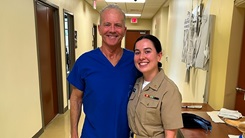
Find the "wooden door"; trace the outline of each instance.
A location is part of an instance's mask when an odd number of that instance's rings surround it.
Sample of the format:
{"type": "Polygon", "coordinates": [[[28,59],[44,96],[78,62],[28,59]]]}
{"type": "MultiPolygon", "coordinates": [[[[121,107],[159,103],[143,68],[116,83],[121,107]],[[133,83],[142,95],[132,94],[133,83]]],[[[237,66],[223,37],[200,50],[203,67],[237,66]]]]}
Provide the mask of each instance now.
{"type": "Polygon", "coordinates": [[[150,31],[148,30],[127,30],[125,38],[125,48],[133,51],[134,44],[137,39],[138,38],[143,35],[148,34],[150,34],[150,31]]]}
{"type": "Polygon", "coordinates": [[[42,105],[44,118],[44,122],[45,126],[58,114],[58,101],[57,86],[56,65],[55,43],[54,21],[54,12],[52,8],[45,5],[41,3],[36,3],[37,28],[38,42],[39,61],[40,77],[40,83],[42,99],[42,105]]]}
{"type": "Polygon", "coordinates": [[[245,115],[245,59],[244,61],[245,57],[245,28],[244,26],[243,39],[243,43],[241,51],[240,64],[238,80],[238,82],[236,90],[237,90],[236,97],[235,109],[242,113],[242,115],[245,115]]]}

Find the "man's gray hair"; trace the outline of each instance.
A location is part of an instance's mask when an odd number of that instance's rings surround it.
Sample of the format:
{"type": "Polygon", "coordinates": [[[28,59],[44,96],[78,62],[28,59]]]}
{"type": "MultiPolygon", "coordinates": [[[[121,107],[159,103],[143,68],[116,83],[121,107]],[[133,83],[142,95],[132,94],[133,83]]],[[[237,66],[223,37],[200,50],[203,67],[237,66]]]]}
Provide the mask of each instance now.
{"type": "Polygon", "coordinates": [[[124,23],[125,25],[126,17],[125,13],[118,5],[114,4],[109,4],[111,5],[108,5],[101,10],[100,13],[100,24],[102,21],[102,15],[105,10],[110,9],[115,9],[119,11],[120,11],[124,18],[123,21],[124,19],[124,23]]]}

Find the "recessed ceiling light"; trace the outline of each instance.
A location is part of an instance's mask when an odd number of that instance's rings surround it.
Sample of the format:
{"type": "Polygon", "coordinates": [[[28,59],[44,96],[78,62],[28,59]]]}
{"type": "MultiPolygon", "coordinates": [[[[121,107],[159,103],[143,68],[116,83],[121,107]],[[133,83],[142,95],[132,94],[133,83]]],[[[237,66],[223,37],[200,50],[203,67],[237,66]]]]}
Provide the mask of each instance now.
{"type": "Polygon", "coordinates": [[[135,17],[140,17],[142,15],[140,14],[125,14],[126,16],[135,17]]]}
{"type": "Polygon", "coordinates": [[[110,2],[121,3],[145,3],[145,0],[105,0],[106,2],[110,2]]]}

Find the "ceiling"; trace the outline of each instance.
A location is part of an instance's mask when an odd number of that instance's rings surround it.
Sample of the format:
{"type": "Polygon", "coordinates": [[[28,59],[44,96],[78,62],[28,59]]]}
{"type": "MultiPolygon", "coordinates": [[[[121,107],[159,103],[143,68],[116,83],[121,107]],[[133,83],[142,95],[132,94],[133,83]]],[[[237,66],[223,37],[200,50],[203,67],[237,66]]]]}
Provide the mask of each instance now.
{"type": "MultiPolygon", "coordinates": [[[[128,14],[142,14],[140,15],[142,16],[137,18],[146,19],[152,19],[152,18],[157,12],[161,7],[162,5],[166,7],[168,6],[168,4],[169,0],[145,0],[145,3],[135,3],[134,0],[132,0],[132,3],[116,3],[124,12],[128,14]]],[[[96,9],[98,12],[102,9],[107,5],[111,4],[115,4],[115,3],[105,2],[105,0],[95,0],[96,4],[96,9]]],[[[88,3],[93,7],[94,0],[84,0],[88,3]]]]}

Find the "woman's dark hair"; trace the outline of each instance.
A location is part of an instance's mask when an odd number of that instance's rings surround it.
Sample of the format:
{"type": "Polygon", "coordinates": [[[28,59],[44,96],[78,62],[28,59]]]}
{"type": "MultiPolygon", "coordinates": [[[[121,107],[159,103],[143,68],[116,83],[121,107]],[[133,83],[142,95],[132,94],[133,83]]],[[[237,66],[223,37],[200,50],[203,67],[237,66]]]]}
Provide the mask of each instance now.
{"type": "MultiPolygon", "coordinates": [[[[146,35],[140,36],[136,41],[134,44],[134,49],[135,51],[135,46],[137,42],[143,39],[147,39],[151,41],[153,44],[157,52],[158,53],[162,52],[162,49],[161,44],[158,38],[152,35],[148,34],[146,35]]],[[[160,62],[158,62],[158,67],[162,67],[162,63],[160,62]]]]}

